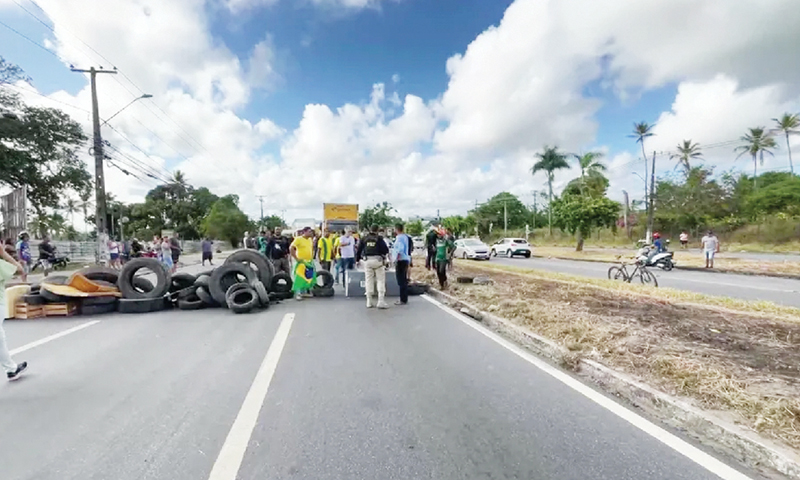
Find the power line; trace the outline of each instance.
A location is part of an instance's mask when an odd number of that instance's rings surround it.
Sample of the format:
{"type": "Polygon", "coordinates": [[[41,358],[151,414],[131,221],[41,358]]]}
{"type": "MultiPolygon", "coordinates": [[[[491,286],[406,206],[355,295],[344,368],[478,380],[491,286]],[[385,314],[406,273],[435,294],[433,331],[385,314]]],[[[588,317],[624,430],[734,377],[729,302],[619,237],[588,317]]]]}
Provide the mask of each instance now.
{"type": "Polygon", "coordinates": [[[47,48],[39,43],[5,23],[0,20],[0,24],[16,34],[30,42],[46,52],[52,55],[61,60],[56,53],[47,48]]]}
{"type": "Polygon", "coordinates": [[[86,113],[91,113],[90,111],[84,108],[65,102],[58,100],[47,95],[41,93],[35,90],[20,87],[14,84],[3,84],[2,87],[10,87],[26,93],[31,93],[37,95],[46,99],[50,101],[54,102],[82,111],[86,113]]]}

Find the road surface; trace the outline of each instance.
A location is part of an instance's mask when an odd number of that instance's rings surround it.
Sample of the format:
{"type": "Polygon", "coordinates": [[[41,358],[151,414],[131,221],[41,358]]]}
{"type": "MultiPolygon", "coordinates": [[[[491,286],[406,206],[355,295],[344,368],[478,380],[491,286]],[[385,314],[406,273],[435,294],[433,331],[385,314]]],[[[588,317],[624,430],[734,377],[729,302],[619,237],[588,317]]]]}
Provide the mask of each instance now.
{"type": "MultiPolygon", "coordinates": [[[[800,308],[800,280],[760,276],[693,271],[673,270],[669,272],[654,268],[648,269],[656,275],[659,286],[678,289],[719,296],[725,296],[747,300],[766,300],[776,303],[800,308]]],[[[493,257],[489,262],[520,267],[538,269],[597,278],[607,278],[607,272],[612,263],[593,262],[553,259],[515,257],[511,259],[500,257],[493,257]]]]}
{"type": "Polygon", "coordinates": [[[361,301],[341,297],[284,302],[262,312],[246,315],[216,310],[5,322],[7,335],[17,360],[28,360],[31,368],[19,381],[0,384],[0,477],[4,480],[113,480],[387,479],[665,479],[763,478],[670,433],[563,372],[532,357],[467,320],[424,297],[412,298],[410,306],[383,311],[364,308],[361,301]]]}

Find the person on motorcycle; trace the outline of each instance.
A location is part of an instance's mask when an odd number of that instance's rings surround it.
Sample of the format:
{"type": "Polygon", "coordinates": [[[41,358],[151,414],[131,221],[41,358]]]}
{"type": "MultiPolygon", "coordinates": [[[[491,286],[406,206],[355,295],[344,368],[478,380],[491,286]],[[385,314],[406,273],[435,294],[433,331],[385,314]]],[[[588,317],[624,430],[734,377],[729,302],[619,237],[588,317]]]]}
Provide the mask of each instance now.
{"type": "Polygon", "coordinates": [[[23,267],[24,273],[26,274],[30,273],[32,261],[32,256],[30,250],[30,243],[29,245],[30,238],[27,232],[23,231],[18,236],[18,241],[16,245],[17,254],[20,262],[23,267]]]}
{"type": "Polygon", "coordinates": [[[49,235],[45,235],[42,240],[38,247],[39,253],[39,260],[41,261],[44,271],[46,277],[52,267],[52,263],[55,257],[56,249],[54,245],[51,242],[49,235]]]}
{"type": "Polygon", "coordinates": [[[654,248],[655,246],[655,252],[653,253],[662,253],[666,251],[664,244],[661,239],[660,233],[656,232],[653,235],[654,242],[653,243],[654,248]]]}
{"type": "Polygon", "coordinates": [[[137,240],[139,239],[134,238],[131,243],[131,257],[133,258],[137,258],[142,256],[143,250],[144,250],[142,244],[137,240]]]}

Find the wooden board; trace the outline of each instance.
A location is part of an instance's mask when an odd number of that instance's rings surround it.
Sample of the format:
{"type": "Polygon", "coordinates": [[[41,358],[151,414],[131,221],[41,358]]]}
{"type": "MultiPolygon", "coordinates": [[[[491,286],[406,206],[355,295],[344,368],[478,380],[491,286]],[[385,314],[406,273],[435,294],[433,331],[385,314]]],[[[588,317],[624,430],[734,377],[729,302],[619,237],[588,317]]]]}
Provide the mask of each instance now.
{"type": "Polygon", "coordinates": [[[26,303],[17,303],[14,318],[21,319],[32,319],[44,317],[45,313],[43,305],[29,305],[26,303]]]}
{"type": "Polygon", "coordinates": [[[46,316],[71,316],[77,314],[79,310],[79,306],[78,302],[69,302],[65,303],[52,303],[44,305],[44,311],[46,316]]]}

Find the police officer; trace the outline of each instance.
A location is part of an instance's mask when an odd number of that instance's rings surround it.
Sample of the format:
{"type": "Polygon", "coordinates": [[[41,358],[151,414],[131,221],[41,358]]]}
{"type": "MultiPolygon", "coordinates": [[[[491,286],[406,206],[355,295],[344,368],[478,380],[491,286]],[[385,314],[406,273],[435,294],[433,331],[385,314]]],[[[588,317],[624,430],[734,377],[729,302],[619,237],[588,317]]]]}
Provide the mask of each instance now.
{"type": "Polygon", "coordinates": [[[366,302],[367,308],[371,308],[375,306],[372,302],[372,298],[377,290],[378,301],[377,302],[377,308],[382,309],[389,308],[384,300],[386,287],[385,280],[385,273],[388,260],[389,250],[383,238],[378,234],[378,226],[372,226],[369,233],[359,242],[357,254],[356,258],[359,263],[364,258],[366,289],[366,302]]]}

